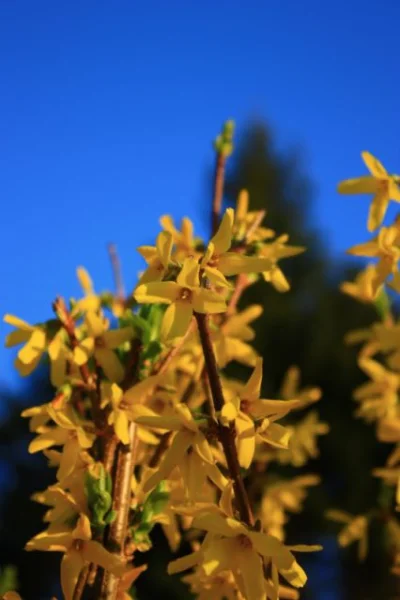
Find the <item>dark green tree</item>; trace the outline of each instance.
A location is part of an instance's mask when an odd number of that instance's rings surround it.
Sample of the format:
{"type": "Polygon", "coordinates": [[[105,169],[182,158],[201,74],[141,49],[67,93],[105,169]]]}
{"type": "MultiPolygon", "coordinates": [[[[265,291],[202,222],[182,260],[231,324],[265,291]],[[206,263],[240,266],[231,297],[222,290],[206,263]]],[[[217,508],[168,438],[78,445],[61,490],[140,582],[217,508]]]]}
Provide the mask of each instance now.
{"type": "Polygon", "coordinates": [[[357,349],[344,345],[344,336],[350,330],[366,326],[376,318],[373,308],[361,305],[338,290],[340,280],[353,279],[356,268],[343,258],[331,259],[321,236],[312,224],[313,187],[304,169],[298,152],[277,152],[271,130],[262,122],[251,123],[240,140],[228,173],[225,198],[229,205],[234,205],[240,189],[247,188],[250,198],[250,210],[266,210],[264,224],[280,234],[288,233],[292,244],[306,246],[304,254],[280,263],[291,284],[291,292],[281,294],[261,281],[244,292],[239,306],[243,307],[250,303],[262,303],[265,311],[257,322],[256,348],[264,359],[264,394],[276,394],[287,368],[295,363],[301,368],[304,384],[321,386],[324,398],[316,405],[322,419],[330,424],[330,434],[320,438],[321,457],[304,468],[309,472],[320,472],[324,483],[310,495],[306,513],[293,520],[288,532],[292,542],[312,531],[316,538],[328,540],[326,553],[307,559],[315,562],[315,570],[325,570],[326,576],[319,587],[319,577],[310,577],[310,583],[302,598],[323,598],[327,578],[331,577],[332,583],[340,577],[342,582],[339,598],[375,598],[390,597],[395,581],[388,575],[389,563],[379,529],[374,532],[370,558],[364,566],[357,565],[354,548],[336,553],[333,538],[327,539],[325,533],[337,531],[323,516],[328,508],[336,507],[357,514],[374,506],[379,493],[379,483],[370,476],[371,468],[383,464],[386,454],[382,446],[376,443],[372,429],[354,418],[355,405],[352,401],[352,390],[365,379],[356,365],[357,349]]]}

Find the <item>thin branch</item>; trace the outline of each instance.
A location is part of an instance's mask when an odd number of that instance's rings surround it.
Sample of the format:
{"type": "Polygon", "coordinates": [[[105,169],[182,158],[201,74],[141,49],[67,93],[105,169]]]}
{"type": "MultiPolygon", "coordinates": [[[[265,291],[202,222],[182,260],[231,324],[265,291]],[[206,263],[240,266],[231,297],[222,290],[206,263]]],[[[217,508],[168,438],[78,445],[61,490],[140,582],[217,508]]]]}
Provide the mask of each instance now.
{"type": "MultiPolygon", "coordinates": [[[[107,546],[110,552],[117,554],[125,559],[125,545],[127,534],[131,494],[131,483],[138,443],[138,438],[136,434],[137,428],[135,422],[130,422],[129,427],[129,444],[118,443],[114,455],[113,498],[112,510],[116,512],[116,517],[109,527],[107,535],[107,546]]],[[[129,357],[124,380],[120,384],[121,388],[125,391],[137,381],[137,370],[141,349],[141,343],[133,341],[131,351],[131,356],[129,357]]],[[[101,587],[101,598],[108,600],[116,600],[120,578],[108,572],[103,572],[101,587]]]]}
{"type": "MultiPolygon", "coordinates": [[[[127,536],[128,520],[130,507],[131,487],[131,481],[135,460],[136,449],[138,441],[136,433],[136,424],[132,421],[129,426],[129,444],[126,445],[120,444],[117,450],[117,462],[113,493],[113,503],[112,508],[116,513],[116,517],[110,526],[108,540],[108,545],[109,551],[118,554],[122,557],[125,557],[125,544],[127,536]]],[[[111,573],[107,572],[104,575],[101,598],[108,600],[116,600],[120,578],[111,573]]]]}
{"type": "MultiPolygon", "coordinates": [[[[91,403],[92,417],[96,427],[99,432],[104,432],[107,427],[107,421],[105,413],[100,406],[100,397],[95,383],[95,379],[91,373],[87,364],[87,362],[79,367],[79,371],[88,393],[91,403]]],[[[75,322],[63,298],[58,297],[53,304],[53,308],[60,320],[68,336],[72,350],[73,350],[79,345],[75,332],[75,322]]]]}
{"type": "MultiPolygon", "coordinates": [[[[241,520],[250,526],[254,526],[254,519],[249,500],[240,471],[240,466],[235,441],[235,431],[233,423],[230,427],[219,425],[218,430],[218,437],[224,451],[230,476],[233,482],[236,503],[238,508],[241,520]]],[[[218,414],[222,409],[224,405],[224,398],[215,355],[211,340],[208,322],[208,318],[206,314],[195,313],[206,366],[207,373],[212,395],[215,410],[218,414]]]]}
{"type": "Polygon", "coordinates": [[[251,284],[246,274],[243,273],[238,276],[236,280],[236,284],[232,295],[229,302],[226,314],[228,316],[234,314],[236,311],[238,303],[243,293],[251,284]]]}
{"type": "Polygon", "coordinates": [[[124,301],[125,295],[125,287],[123,281],[121,265],[117,251],[116,245],[111,242],[108,246],[108,250],[110,258],[112,269],[117,299],[124,301]]]}

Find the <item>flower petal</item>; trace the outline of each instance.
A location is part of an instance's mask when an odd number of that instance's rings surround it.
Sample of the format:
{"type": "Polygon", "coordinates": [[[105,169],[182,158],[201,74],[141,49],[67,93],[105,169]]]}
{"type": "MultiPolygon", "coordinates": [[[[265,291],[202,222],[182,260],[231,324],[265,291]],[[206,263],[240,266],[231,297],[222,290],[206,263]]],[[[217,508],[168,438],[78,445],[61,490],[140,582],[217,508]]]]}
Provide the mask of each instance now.
{"type": "Polygon", "coordinates": [[[121,381],[124,377],[124,369],[118,357],[113,350],[110,350],[106,348],[96,348],[94,352],[95,357],[98,362],[102,368],[106,376],[109,380],[117,383],[121,381]]]}
{"type": "Polygon", "coordinates": [[[216,233],[211,240],[214,246],[215,254],[220,255],[224,253],[229,249],[231,245],[232,235],[232,231],[234,219],[234,211],[232,208],[228,208],[225,213],[220,224],[218,229],[216,233]]]}
{"type": "Polygon", "coordinates": [[[138,303],[165,303],[169,304],[177,299],[181,289],[179,285],[171,280],[166,282],[152,282],[140,285],[136,289],[134,293],[134,297],[138,303]]]}
{"type": "Polygon", "coordinates": [[[362,151],[361,155],[367,167],[375,178],[383,179],[387,179],[388,174],[386,170],[380,161],[370,153],[366,151],[362,151]]]}
{"type": "Polygon", "coordinates": [[[359,178],[348,179],[343,181],[338,184],[338,192],[342,194],[375,194],[377,190],[378,184],[375,177],[369,176],[357,177],[359,178]]]}
{"type": "Polygon", "coordinates": [[[61,586],[65,600],[73,600],[75,588],[81,571],[84,566],[85,562],[80,552],[71,549],[62,557],[60,574],[61,580],[61,586]]]}
{"type": "Polygon", "coordinates": [[[199,287],[200,282],[199,277],[200,266],[196,258],[190,257],[185,260],[182,268],[177,278],[177,283],[181,286],[187,288],[194,288],[199,287]]]}
{"type": "Polygon", "coordinates": [[[193,316],[193,310],[192,305],[188,302],[173,302],[167,309],[163,318],[161,330],[161,336],[164,341],[170,341],[182,338],[186,334],[193,316]]]}
{"type": "Polygon", "coordinates": [[[266,600],[266,595],[264,583],[263,566],[260,556],[251,549],[246,549],[238,553],[237,560],[243,580],[247,600],[266,600]]]}

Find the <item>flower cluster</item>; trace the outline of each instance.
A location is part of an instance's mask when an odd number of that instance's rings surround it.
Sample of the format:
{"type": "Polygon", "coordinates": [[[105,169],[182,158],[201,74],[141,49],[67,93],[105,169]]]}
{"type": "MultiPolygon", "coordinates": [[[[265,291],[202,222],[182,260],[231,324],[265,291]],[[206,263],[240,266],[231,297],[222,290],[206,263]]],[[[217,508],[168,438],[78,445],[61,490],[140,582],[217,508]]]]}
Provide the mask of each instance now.
{"type": "Polygon", "coordinates": [[[29,375],[43,360],[48,360],[55,397],[49,403],[25,410],[22,416],[30,418],[30,430],[35,434],[28,451],[42,451],[55,471],[56,482],[33,498],[46,507],[46,529],[27,542],[27,550],[61,551],[61,583],[65,600],[79,600],[87,587],[106,600],[127,599],[129,589],[145,567],[134,566],[138,555],[151,548],[153,527],[161,526],[173,551],[178,549],[182,539],[189,540],[194,552],[169,564],[169,573],[193,570],[183,578],[199,598],[260,600],[298,597],[296,589],[303,586],[308,578],[294,556],[296,552],[319,550],[319,546],[285,545],[284,525],[290,512],[298,512],[310,486],[318,484],[318,477],[310,474],[266,484],[264,473],[274,461],[301,466],[317,454],[316,437],[327,432],[327,425],[319,423],[315,411],[285,424],[285,417],[318,401],[322,393],[316,388],[299,389],[299,371],[290,367],[278,398],[263,398],[262,375],[267,366],[249,343],[256,337],[251,323],[263,312],[259,304],[237,309],[242,290],[260,277],[282,293],[290,288],[279,261],[304,251],[301,247],[288,245],[288,238],[262,226],[264,211],[250,211],[248,193],[241,192],[236,209],[228,208],[220,220],[221,173],[232,150],[232,125],[229,121],[216,141],[217,171],[212,213],[216,226],[208,244],[194,236],[192,222],[185,217],[179,229],[168,215],[161,218],[161,229],[153,246],[141,246],[138,250],[147,265],[131,295],[96,293],[88,273],[82,267],[77,270],[84,297],[68,301],[58,297],[53,304],[54,318],[33,326],[9,314],[4,320],[14,328],[7,337],[6,346],[19,346],[15,365],[22,376],[29,375]],[[245,364],[251,371],[246,383],[227,378],[224,368],[234,361],[245,364]]]}
{"type": "Polygon", "coordinates": [[[346,337],[346,343],[360,345],[358,365],[368,379],[353,392],[357,406],[356,415],[369,423],[375,423],[377,440],[395,445],[384,467],[374,469],[373,475],[380,478],[383,484],[379,507],[372,507],[368,513],[354,516],[337,510],[329,511],[328,516],[344,526],[339,535],[339,544],[343,547],[357,540],[359,546],[359,559],[364,559],[367,553],[368,531],[371,520],[377,519],[385,524],[386,533],[393,551],[393,572],[398,574],[398,564],[400,560],[400,524],[394,511],[400,509],[400,405],[399,400],[400,378],[400,327],[393,310],[400,287],[399,261],[400,257],[400,221],[397,216],[390,225],[383,225],[389,201],[400,202],[399,176],[389,174],[380,162],[368,152],[363,152],[362,157],[370,171],[370,175],[341,182],[338,187],[339,192],[349,194],[369,193],[374,195],[369,209],[368,228],[370,232],[378,230],[373,238],[347,250],[350,254],[372,259],[353,282],[344,282],[341,286],[342,291],[361,302],[372,304],[379,318],[366,329],[349,332],[346,337]]]}

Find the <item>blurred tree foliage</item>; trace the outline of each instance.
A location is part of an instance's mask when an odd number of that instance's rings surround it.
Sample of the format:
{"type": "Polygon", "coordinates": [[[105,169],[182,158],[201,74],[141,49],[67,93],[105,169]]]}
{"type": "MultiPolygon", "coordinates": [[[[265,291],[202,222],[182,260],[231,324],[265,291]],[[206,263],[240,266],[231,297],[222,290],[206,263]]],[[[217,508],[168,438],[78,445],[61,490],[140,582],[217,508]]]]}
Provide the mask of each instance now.
{"type": "Polygon", "coordinates": [[[338,529],[323,517],[328,508],[337,507],[357,515],[375,506],[380,484],[369,475],[372,468],[383,463],[387,453],[376,443],[372,429],[353,417],[355,406],[351,391],[365,379],[357,366],[355,348],[346,346],[342,340],[348,331],[368,325],[375,317],[373,310],[342,294],[337,287],[342,280],[353,280],[356,270],[343,260],[333,261],[322,237],[313,226],[311,215],[312,186],[302,168],[299,153],[282,155],[276,152],[271,132],[264,123],[254,123],[249,126],[234,155],[227,183],[227,201],[233,205],[240,190],[246,188],[249,192],[251,210],[267,210],[265,224],[279,234],[288,233],[292,244],[306,246],[307,252],[281,264],[291,284],[291,292],[280,294],[262,282],[250,287],[245,293],[239,306],[243,308],[250,303],[262,303],[265,311],[256,324],[257,334],[255,347],[264,358],[264,394],[270,398],[278,390],[286,369],[292,365],[298,365],[302,373],[302,383],[322,387],[324,397],[316,406],[323,420],[329,423],[331,432],[318,440],[322,456],[304,467],[304,472],[317,472],[323,477],[323,484],[311,492],[305,511],[297,518],[293,518],[288,530],[290,543],[309,535],[309,540],[318,538],[326,547],[325,552],[307,559],[311,579],[301,598],[379,599],[395,593],[395,581],[388,573],[389,564],[379,529],[372,532],[373,540],[369,558],[363,566],[357,563],[355,548],[338,552],[333,535],[338,529]]]}
{"type": "MultiPolygon", "coordinates": [[[[280,294],[262,282],[245,291],[240,306],[262,302],[265,314],[257,321],[256,348],[264,358],[264,394],[268,397],[276,395],[286,369],[294,363],[301,368],[303,384],[318,385],[323,389],[324,396],[317,406],[323,420],[329,423],[332,432],[320,439],[321,457],[307,465],[302,471],[320,473],[324,484],[311,491],[305,512],[291,520],[288,531],[288,541],[323,542],[326,551],[318,555],[301,557],[310,576],[309,584],[301,597],[305,599],[376,599],[395,597],[394,581],[388,574],[388,562],[379,528],[372,530],[373,542],[369,559],[363,566],[357,563],[355,549],[338,551],[335,539],[336,527],[324,519],[324,511],[333,507],[360,514],[373,506],[379,493],[379,484],[370,477],[371,468],[383,463],[382,448],[378,448],[371,429],[353,418],[354,404],[351,399],[352,390],[364,380],[357,366],[355,349],[344,346],[343,337],[349,330],[369,324],[374,316],[370,308],[362,306],[338,291],[339,280],[354,278],[354,270],[332,260],[322,238],[313,228],[311,214],[312,187],[301,167],[299,154],[282,154],[276,152],[270,130],[262,123],[253,123],[242,138],[231,162],[226,189],[226,202],[233,204],[240,189],[249,189],[251,210],[267,209],[266,224],[278,233],[288,233],[293,244],[307,246],[307,253],[281,264],[293,287],[290,293],[280,294]]],[[[48,400],[51,394],[43,376],[32,380],[19,398],[3,390],[1,395],[6,417],[0,424],[0,565],[16,565],[23,600],[48,600],[58,587],[51,574],[57,574],[58,555],[24,552],[23,547],[27,540],[39,530],[43,509],[29,499],[33,492],[45,488],[54,476],[42,457],[29,456],[26,452],[30,437],[27,422],[18,416],[24,406],[37,404],[37,399],[48,400]]],[[[177,580],[167,578],[165,571],[169,559],[167,547],[156,530],[156,547],[145,560],[151,564],[148,573],[139,579],[138,596],[141,600],[157,597],[168,599],[189,597],[177,580]]],[[[235,364],[235,377],[240,372],[235,364]]]]}

